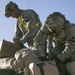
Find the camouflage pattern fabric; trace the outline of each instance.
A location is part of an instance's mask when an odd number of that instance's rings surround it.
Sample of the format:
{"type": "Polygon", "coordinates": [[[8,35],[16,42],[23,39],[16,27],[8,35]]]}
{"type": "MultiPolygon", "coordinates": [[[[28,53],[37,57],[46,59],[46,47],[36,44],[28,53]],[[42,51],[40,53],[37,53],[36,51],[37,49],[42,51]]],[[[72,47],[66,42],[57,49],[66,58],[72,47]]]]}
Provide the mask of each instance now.
{"type": "Polygon", "coordinates": [[[35,37],[37,33],[41,27],[42,25],[38,15],[35,11],[31,10],[21,10],[21,14],[17,21],[17,24],[16,25],[14,38],[17,40],[20,40],[21,42],[18,41],[15,43],[19,44],[23,44],[27,42],[29,46],[32,46],[33,44],[33,40],[35,37]]]}
{"type": "Polygon", "coordinates": [[[57,13],[54,13],[48,16],[45,23],[42,27],[38,34],[37,35],[35,39],[34,46],[37,50],[40,56],[40,57],[44,56],[45,47],[46,41],[47,39],[48,41],[47,37],[50,35],[52,37],[52,41],[55,43],[55,47],[52,48],[52,59],[56,61],[57,65],[58,68],[61,75],[70,75],[66,69],[65,63],[66,65],[67,62],[74,61],[75,61],[75,25],[71,23],[64,18],[65,16],[60,13],[56,12],[57,13]],[[58,15],[63,15],[61,16],[58,15]],[[65,20],[63,21],[60,20],[65,20]]]}
{"type": "Polygon", "coordinates": [[[37,58],[39,57],[33,52],[35,51],[28,48],[24,48],[20,50],[15,53],[15,57],[16,61],[20,64],[22,68],[27,67],[30,63],[35,62],[41,61],[37,58]]]}
{"type": "MultiPolygon", "coordinates": [[[[56,56],[63,62],[67,59],[71,57],[72,57],[72,61],[73,59],[74,61],[75,59],[74,60],[75,57],[73,54],[73,53],[75,50],[75,28],[74,24],[71,24],[68,20],[67,22],[66,18],[63,24],[65,24],[63,26],[65,27],[61,27],[60,25],[60,28],[58,24],[61,24],[59,23],[64,21],[58,21],[58,19],[57,21],[59,15],[57,16],[58,11],[57,13],[56,11],[56,16],[55,15],[54,16],[51,16],[53,17],[48,16],[48,18],[47,18],[45,23],[39,32],[35,39],[34,46],[36,47],[40,54],[39,53],[40,56],[44,55],[45,45],[48,35],[51,35],[53,38],[54,43],[55,41],[55,47],[60,45],[63,44],[65,45],[64,49],[61,51],[62,52],[58,54],[58,52],[56,56]],[[57,18],[56,19],[56,21],[54,18],[53,20],[49,18],[53,18],[55,16],[57,18]],[[50,30],[53,29],[52,31],[50,30]],[[73,58],[72,55],[74,56],[73,58]]],[[[61,19],[61,16],[59,19],[62,20],[64,19],[61,19]]],[[[55,51],[54,49],[53,53],[55,51]]]]}
{"type": "Polygon", "coordinates": [[[17,61],[16,61],[14,57],[12,58],[4,58],[0,59],[0,69],[8,69],[16,71],[16,72],[21,68],[17,61]]]}

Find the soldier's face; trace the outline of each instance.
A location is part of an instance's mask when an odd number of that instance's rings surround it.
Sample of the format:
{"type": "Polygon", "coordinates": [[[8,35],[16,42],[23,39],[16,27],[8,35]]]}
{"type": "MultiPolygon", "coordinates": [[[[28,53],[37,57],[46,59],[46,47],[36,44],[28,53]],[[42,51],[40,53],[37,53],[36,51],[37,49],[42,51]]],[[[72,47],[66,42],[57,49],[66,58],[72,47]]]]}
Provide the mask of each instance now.
{"type": "Polygon", "coordinates": [[[48,26],[51,31],[52,32],[57,33],[59,33],[57,32],[61,30],[64,23],[64,19],[59,17],[55,18],[57,17],[54,18],[50,17],[47,24],[48,26]]]}
{"type": "Polygon", "coordinates": [[[17,14],[13,11],[13,13],[12,11],[10,16],[14,18],[17,18],[17,14]]]}
{"type": "Polygon", "coordinates": [[[14,18],[18,18],[19,16],[18,12],[15,8],[11,13],[11,15],[10,16],[14,18]]]}
{"type": "Polygon", "coordinates": [[[52,18],[49,18],[49,20],[47,24],[49,28],[51,31],[51,32],[56,28],[57,24],[52,18]]]}
{"type": "Polygon", "coordinates": [[[16,18],[16,15],[15,14],[11,12],[11,17],[16,18]]]}

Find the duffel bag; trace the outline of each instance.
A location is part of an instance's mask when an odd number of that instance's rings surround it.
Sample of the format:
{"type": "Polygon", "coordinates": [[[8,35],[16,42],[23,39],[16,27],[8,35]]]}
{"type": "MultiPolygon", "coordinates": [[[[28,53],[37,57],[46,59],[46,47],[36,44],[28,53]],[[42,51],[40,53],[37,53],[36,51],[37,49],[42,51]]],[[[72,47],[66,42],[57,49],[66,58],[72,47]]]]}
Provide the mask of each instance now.
{"type": "Polygon", "coordinates": [[[58,69],[55,64],[55,63],[48,61],[50,62],[46,61],[42,61],[42,62],[31,63],[29,66],[29,71],[30,69],[29,73],[30,71],[30,75],[59,75],[58,69]]]}

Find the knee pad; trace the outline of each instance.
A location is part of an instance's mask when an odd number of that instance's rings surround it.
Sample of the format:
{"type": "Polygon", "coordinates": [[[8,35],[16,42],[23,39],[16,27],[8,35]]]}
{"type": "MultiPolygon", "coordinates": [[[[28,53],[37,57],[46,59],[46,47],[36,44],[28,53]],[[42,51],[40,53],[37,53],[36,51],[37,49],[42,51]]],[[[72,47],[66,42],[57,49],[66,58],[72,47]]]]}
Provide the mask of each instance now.
{"type": "Polygon", "coordinates": [[[75,61],[73,61],[66,64],[67,71],[72,75],[75,75],[75,61]]]}

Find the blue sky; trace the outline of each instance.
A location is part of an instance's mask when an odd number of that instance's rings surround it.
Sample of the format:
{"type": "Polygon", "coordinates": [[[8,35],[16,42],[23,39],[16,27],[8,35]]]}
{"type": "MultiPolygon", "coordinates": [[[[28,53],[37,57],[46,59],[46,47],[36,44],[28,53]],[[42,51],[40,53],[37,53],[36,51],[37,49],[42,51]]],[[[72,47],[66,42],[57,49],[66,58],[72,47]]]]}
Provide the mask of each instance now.
{"type": "MultiPolygon", "coordinates": [[[[36,11],[39,15],[40,19],[42,23],[43,25],[45,21],[47,17],[47,16],[53,12],[60,12],[65,15],[66,19],[70,21],[71,23],[75,23],[75,0],[10,0],[16,3],[17,5],[18,3],[19,8],[22,9],[32,9],[36,11]]],[[[0,0],[0,40],[5,39],[5,40],[12,41],[12,39],[14,36],[14,30],[16,22],[16,19],[14,18],[6,18],[4,15],[4,8],[7,3],[11,1],[9,0],[0,0]]]]}

